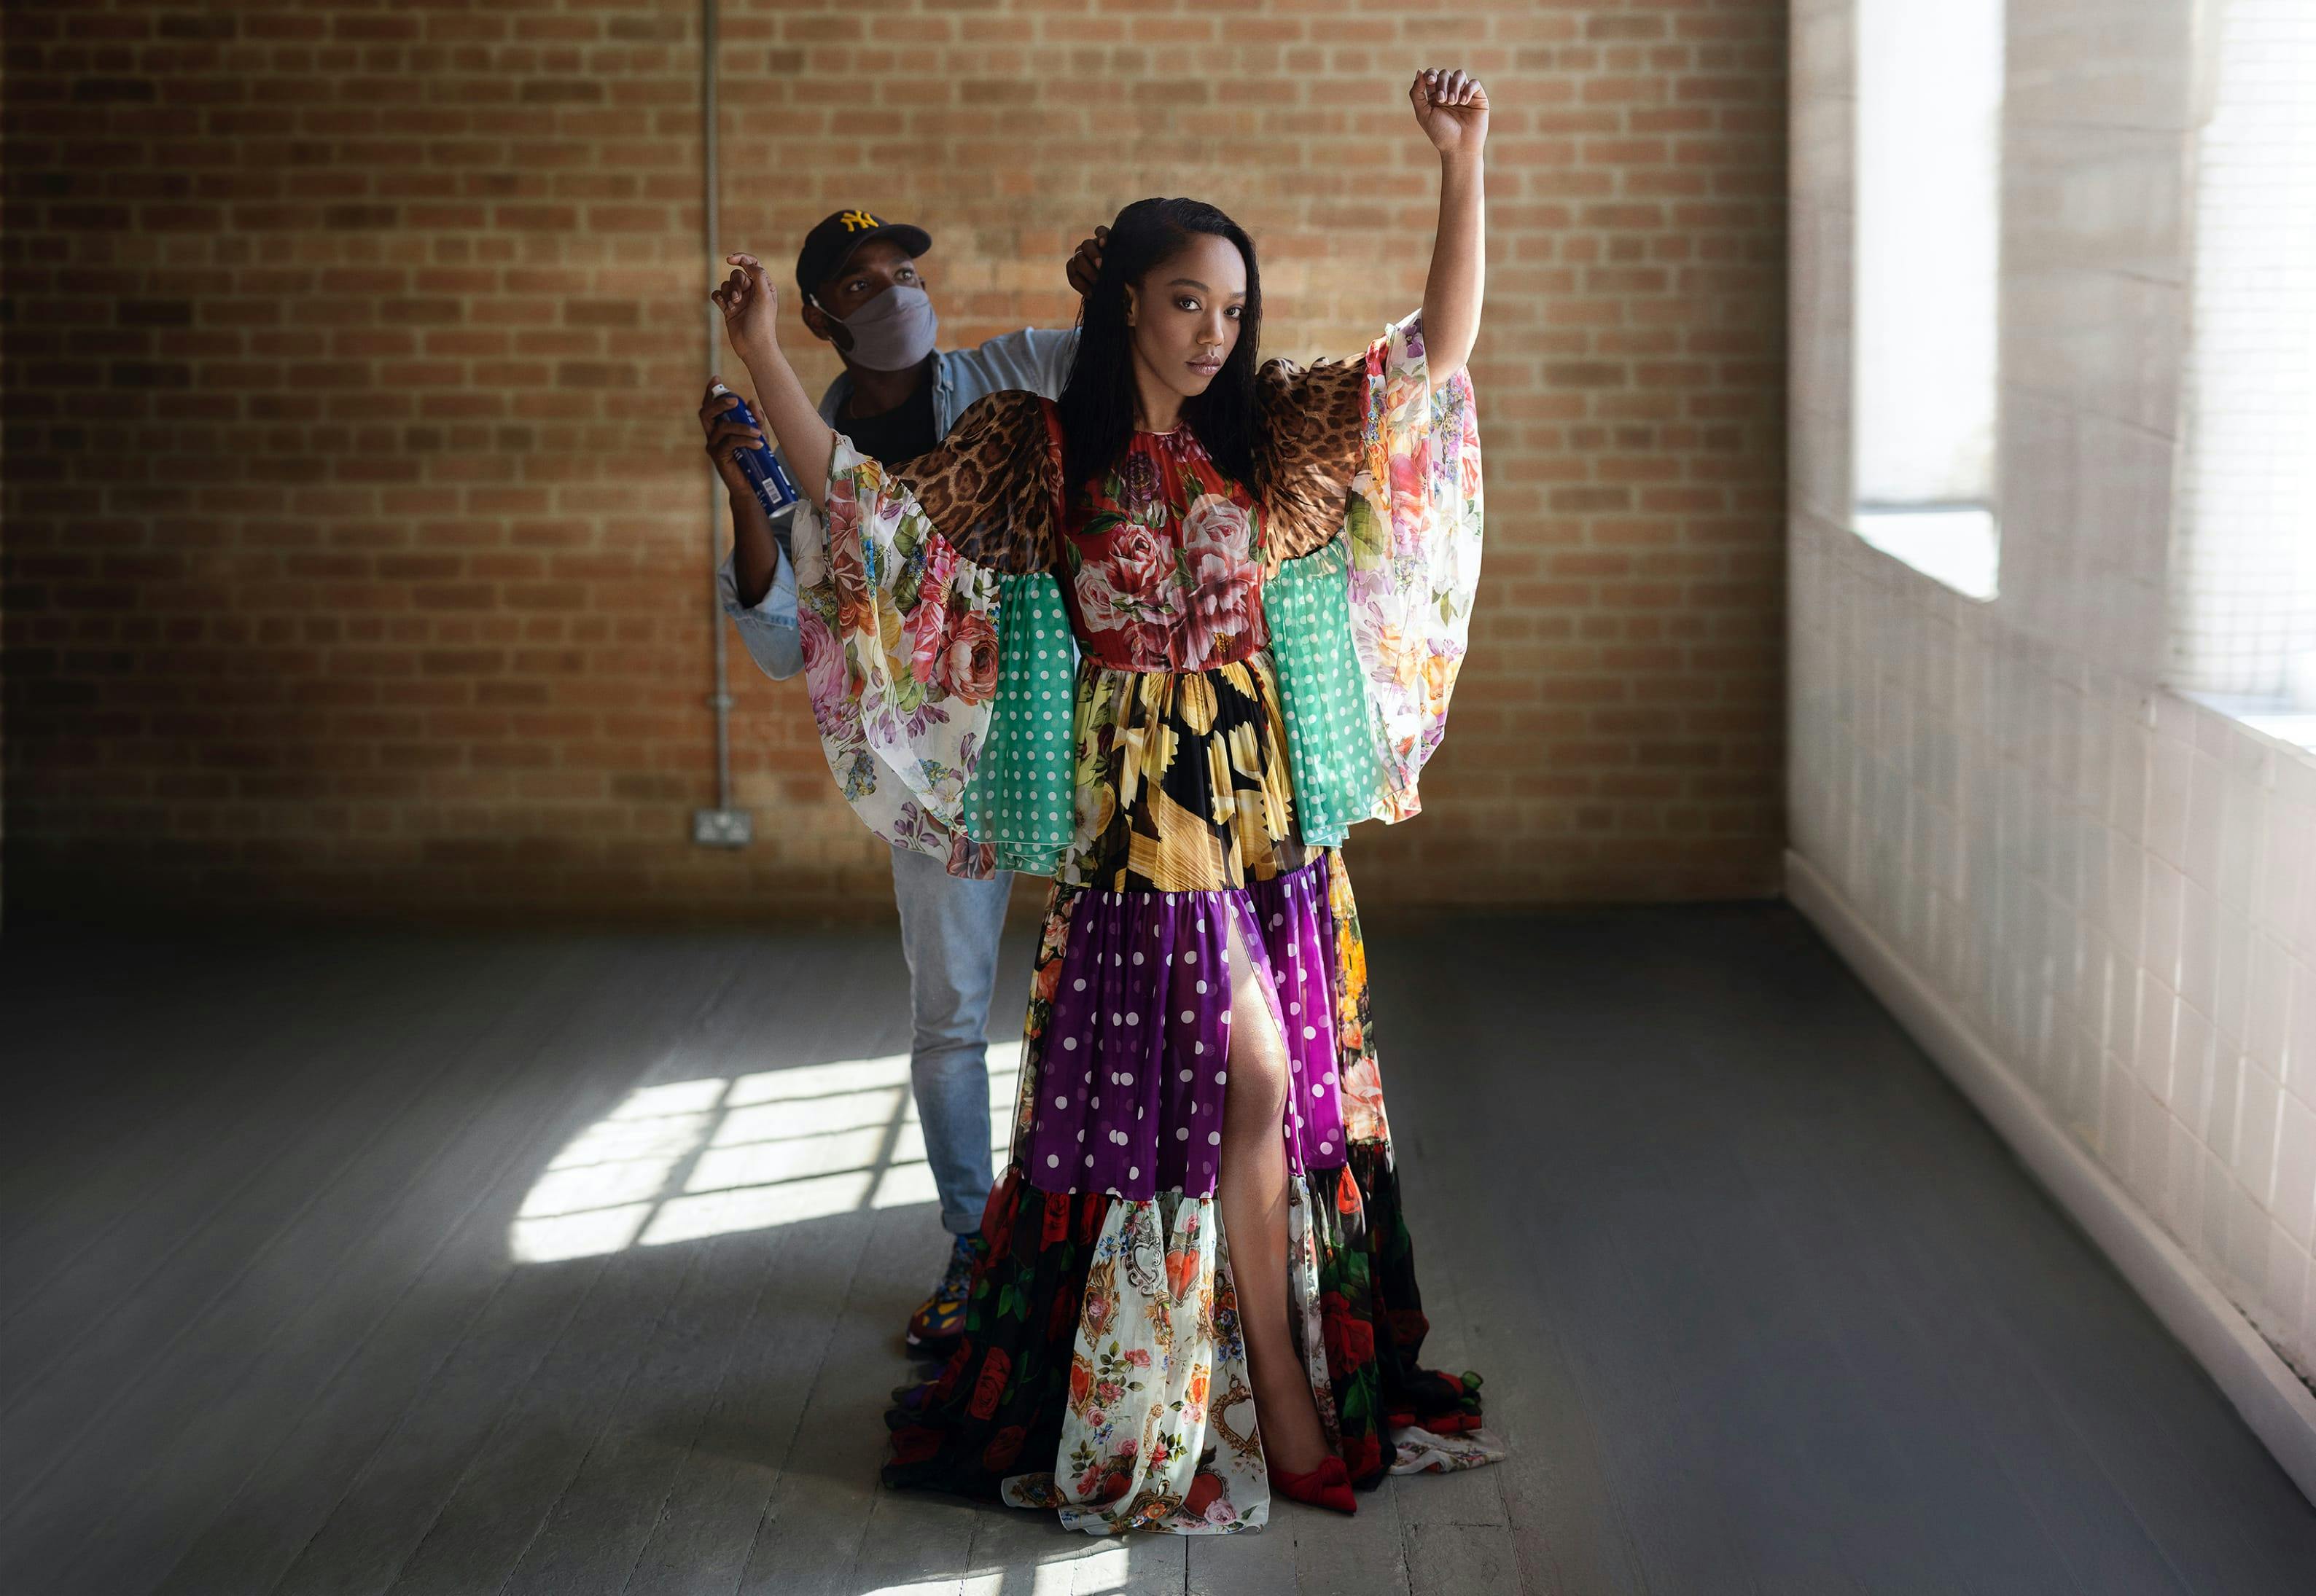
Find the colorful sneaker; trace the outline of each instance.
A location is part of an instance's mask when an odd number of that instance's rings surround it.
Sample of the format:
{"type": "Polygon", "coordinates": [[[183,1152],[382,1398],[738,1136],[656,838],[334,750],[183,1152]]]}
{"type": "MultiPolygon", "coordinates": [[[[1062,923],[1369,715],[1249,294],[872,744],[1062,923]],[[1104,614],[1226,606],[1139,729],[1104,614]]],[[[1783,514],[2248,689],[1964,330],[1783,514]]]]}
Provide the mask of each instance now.
{"type": "Polygon", "coordinates": [[[942,1354],[952,1349],[964,1331],[973,1270],[985,1255],[985,1244],[977,1233],[955,1237],[952,1253],[940,1284],[910,1318],[905,1337],[909,1347],[928,1354],[942,1354]]]}

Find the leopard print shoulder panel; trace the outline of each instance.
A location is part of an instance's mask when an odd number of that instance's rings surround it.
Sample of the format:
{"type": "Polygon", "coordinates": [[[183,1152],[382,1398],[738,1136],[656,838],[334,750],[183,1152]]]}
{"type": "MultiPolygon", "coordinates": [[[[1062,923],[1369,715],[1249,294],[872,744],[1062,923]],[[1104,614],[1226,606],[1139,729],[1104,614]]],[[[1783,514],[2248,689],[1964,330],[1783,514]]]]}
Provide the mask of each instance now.
{"type": "Polygon", "coordinates": [[[1004,574],[1027,574],[1053,568],[1056,547],[1055,474],[1038,396],[1027,391],[1009,390],[988,395],[966,409],[944,440],[931,452],[895,467],[890,475],[913,493],[932,526],[967,560],[1004,574]]]}
{"type": "Polygon", "coordinates": [[[1306,368],[1277,359],[1265,364],[1257,376],[1257,398],[1260,442],[1257,459],[1267,551],[1272,558],[1296,558],[1323,547],[1342,527],[1349,488],[1361,464],[1367,389],[1365,353],[1348,360],[1324,360],[1306,368]]]}

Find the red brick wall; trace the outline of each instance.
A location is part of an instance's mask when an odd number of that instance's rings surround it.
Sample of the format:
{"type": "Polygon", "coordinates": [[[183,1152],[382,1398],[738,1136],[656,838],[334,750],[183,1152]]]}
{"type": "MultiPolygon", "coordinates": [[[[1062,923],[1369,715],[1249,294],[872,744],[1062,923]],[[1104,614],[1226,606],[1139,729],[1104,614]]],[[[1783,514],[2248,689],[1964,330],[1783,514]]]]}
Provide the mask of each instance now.
{"type": "MultiPolygon", "coordinates": [[[[833,796],[797,686],[767,683],[735,648],[735,767],[760,840],[737,856],[692,847],[690,811],[714,801],[704,470],[692,417],[703,362],[696,4],[688,0],[460,4],[10,3],[5,13],[5,879],[15,914],[100,910],[674,919],[880,909],[883,855],[833,796]]],[[[1304,0],[726,0],[722,58],[724,239],[785,262],[809,221],[849,203],[913,217],[937,235],[929,273],[951,343],[1067,316],[1058,265],[1073,241],[1128,199],[1193,192],[1237,214],[1263,246],[1273,352],[1347,351],[1420,298],[1435,182],[1403,91],[1419,63],[1463,63],[1492,87],[1490,300],[1474,369],[1488,451],[1489,555],[1471,658],[1419,822],[1354,838],[1355,868],[1371,902],[1670,898],[1770,891],[1780,838],[1784,7],[1771,3],[1318,4],[1304,0]]]]}

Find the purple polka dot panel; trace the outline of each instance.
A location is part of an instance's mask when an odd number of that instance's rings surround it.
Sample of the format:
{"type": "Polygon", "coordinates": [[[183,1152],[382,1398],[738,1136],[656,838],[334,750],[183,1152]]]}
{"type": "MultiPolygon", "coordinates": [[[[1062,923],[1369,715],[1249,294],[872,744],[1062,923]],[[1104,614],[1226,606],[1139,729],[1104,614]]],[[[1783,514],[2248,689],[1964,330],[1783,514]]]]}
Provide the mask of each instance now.
{"type": "Polygon", "coordinates": [[[1228,930],[1233,918],[1267,1010],[1286,1044],[1288,1085],[1280,1123],[1290,1174],[1345,1164],[1345,1140],[1333,1023],[1332,933],[1323,855],[1302,869],[1239,889],[1203,891],[1088,891],[1074,907],[1052,1010],[1039,1042],[1037,1100],[1025,1174],[1032,1186],[1048,1192],[1099,1192],[1146,1200],[1163,1191],[1211,1195],[1221,1160],[1232,1023],[1228,930]]]}

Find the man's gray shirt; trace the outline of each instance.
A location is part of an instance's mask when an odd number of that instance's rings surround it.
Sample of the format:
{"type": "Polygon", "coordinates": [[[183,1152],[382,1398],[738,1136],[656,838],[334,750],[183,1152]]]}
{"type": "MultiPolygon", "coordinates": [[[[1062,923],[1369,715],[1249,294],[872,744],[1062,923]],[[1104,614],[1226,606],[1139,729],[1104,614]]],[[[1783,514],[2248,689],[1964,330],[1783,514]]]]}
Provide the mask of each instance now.
{"type": "MultiPolygon", "coordinates": [[[[1026,329],[997,337],[974,349],[937,352],[933,381],[933,425],[937,437],[945,437],[962,411],[988,393],[1025,389],[1050,398],[1059,396],[1078,341],[1075,330],[1026,329]]],[[[773,519],[778,559],[772,584],[760,604],[747,607],[739,601],[732,559],[728,553],[717,576],[725,608],[733,617],[749,653],[767,676],[782,680],[801,671],[804,664],[797,622],[796,583],[789,546],[789,512],[773,519]]],[[[853,388],[850,372],[843,372],[828,386],[818,410],[822,418],[841,431],[838,418],[853,388]]]]}

